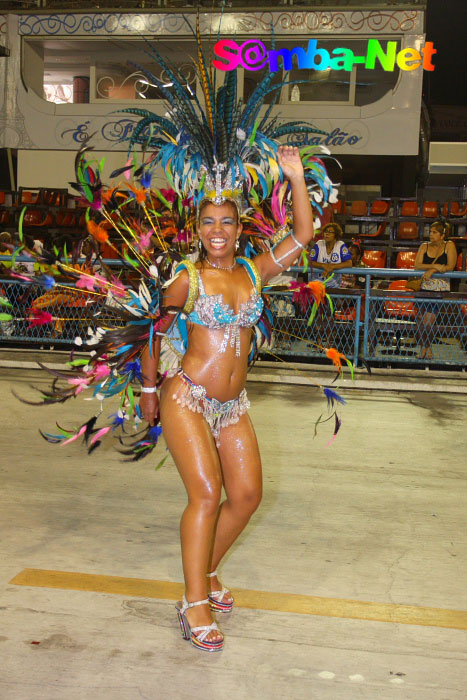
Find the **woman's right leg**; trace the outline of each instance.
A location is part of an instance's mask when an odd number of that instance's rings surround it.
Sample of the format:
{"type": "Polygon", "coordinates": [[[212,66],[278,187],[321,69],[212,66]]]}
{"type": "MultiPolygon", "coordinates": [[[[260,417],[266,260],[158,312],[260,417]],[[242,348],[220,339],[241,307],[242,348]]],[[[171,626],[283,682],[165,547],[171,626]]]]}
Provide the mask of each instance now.
{"type": "Polygon", "coordinates": [[[432,345],[435,334],[435,329],[436,315],[431,312],[424,312],[422,319],[422,337],[423,339],[421,343],[422,349],[421,358],[432,359],[432,345]]]}
{"type": "MultiPolygon", "coordinates": [[[[161,424],[165,440],[186,488],[188,497],[188,504],[182,516],[180,529],[183,567],[186,588],[185,593],[188,603],[207,599],[207,572],[222,489],[222,477],[217,449],[209,427],[202,415],[178,404],[172,397],[173,392],[180,380],[175,377],[165,382],[161,393],[161,424]]],[[[191,626],[209,625],[212,621],[212,614],[207,604],[187,610],[186,615],[191,626]]],[[[222,637],[216,632],[211,632],[207,639],[213,641],[222,637]]]]}

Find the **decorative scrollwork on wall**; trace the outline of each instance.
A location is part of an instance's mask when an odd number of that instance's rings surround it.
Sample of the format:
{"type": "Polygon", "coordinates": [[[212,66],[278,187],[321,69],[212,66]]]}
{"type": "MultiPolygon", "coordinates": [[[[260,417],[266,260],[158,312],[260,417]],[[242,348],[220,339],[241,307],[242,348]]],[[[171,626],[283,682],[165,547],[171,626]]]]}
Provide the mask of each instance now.
{"type": "Polygon", "coordinates": [[[133,99],[137,99],[137,95],[145,97],[150,85],[145,75],[139,71],[135,71],[118,82],[113,75],[102,76],[96,83],[96,97],[102,99],[117,99],[123,100],[128,99],[128,95],[127,91],[130,86],[134,95],[133,99]]]}
{"type": "MultiPolygon", "coordinates": [[[[202,14],[200,18],[202,34],[219,31],[223,35],[232,35],[236,32],[269,35],[272,27],[286,34],[333,31],[343,33],[350,32],[423,32],[423,10],[352,10],[323,10],[278,12],[236,13],[225,13],[222,19],[220,13],[202,14]]],[[[118,35],[122,36],[178,34],[185,35],[189,32],[188,24],[194,29],[196,18],[194,14],[184,17],[182,13],[161,14],[99,13],[80,14],[64,13],[63,14],[43,15],[26,14],[19,17],[19,33],[24,36],[51,35],[82,35],[93,36],[118,35]]]]}
{"type": "MultiPolygon", "coordinates": [[[[150,76],[140,71],[135,71],[125,77],[121,78],[115,75],[106,75],[99,77],[96,83],[95,97],[99,99],[107,99],[123,101],[138,99],[163,99],[163,95],[158,88],[157,84],[151,82],[150,76]]],[[[178,66],[179,73],[185,78],[187,86],[191,88],[194,94],[196,87],[196,72],[193,64],[187,62],[178,66]]],[[[162,69],[157,73],[157,79],[164,85],[168,86],[172,85],[170,75],[166,70],[162,69]]],[[[154,70],[155,66],[150,66],[148,70],[154,70]]]]}
{"type": "Polygon", "coordinates": [[[176,33],[180,33],[182,27],[186,27],[183,16],[174,14],[150,14],[108,13],[82,14],[66,13],[68,14],[42,15],[21,15],[19,19],[19,33],[24,36],[45,35],[78,35],[82,34],[91,35],[130,35],[176,33]]]}
{"type": "Polygon", "coordinates": [[[334,30],[350,31],[354,32],[361,31],[381,32],[389,30],[393,32],[407,32],[415,30],[417,21],[420,17],[420,12],[416,10],[402,10],[386,11],[382,10],[364,11],[327,11],[289,12],[276,13],[270,12],[265,12],[258,14],[237,15],[238,29],[246,33],[251,33],[260,30],[264,32],[270,31],[271,27],[287,32],[316,32],[334,30]]]}

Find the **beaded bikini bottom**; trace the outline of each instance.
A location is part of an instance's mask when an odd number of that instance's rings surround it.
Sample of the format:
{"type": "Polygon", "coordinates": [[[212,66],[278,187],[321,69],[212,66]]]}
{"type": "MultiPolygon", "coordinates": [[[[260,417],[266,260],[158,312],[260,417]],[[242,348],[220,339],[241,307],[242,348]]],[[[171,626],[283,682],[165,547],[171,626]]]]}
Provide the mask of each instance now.
{"type": "Polygon", "coordinates": [[[181,368],[175,374],[180,377],[184,385],[180,389],[173,393],[172,397],[178,404],[188,408],[190,411],[201,413],[209,425],[217,446],[219,447],[220,443],[220,430],[225,427],[237,423],[240,417],[247,412],[250,407],[250,403],[248,399],[246,390],[244,388],[237,398],[227,401],[223,403],[214,398],[207,397],[207,391],[204,386],[195,384],[188,375],[187,376],[181,368]]]}

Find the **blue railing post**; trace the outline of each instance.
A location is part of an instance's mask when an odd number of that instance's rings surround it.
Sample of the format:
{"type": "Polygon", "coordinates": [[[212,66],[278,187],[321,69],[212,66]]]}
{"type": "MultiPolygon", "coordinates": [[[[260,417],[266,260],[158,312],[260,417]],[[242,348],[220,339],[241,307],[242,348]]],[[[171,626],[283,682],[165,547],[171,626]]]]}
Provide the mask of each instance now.
{"type": "Polygon", "coordinates": [[[362,324],[361,321],[361,305],[362,299],[360,294],[356,298],[356,320],[355,324],[354,347],[354,366],[357,367],[358,365],[359,350],[360,330],[362,324]]]}
{"type": "Polygon", "coordinates": [[[365,284],[365,304],[364,327],[363,357],[367,362],[368,358],[368,337],[369,321],[370,307],[371,285],[371,273],[366,275],[365,284]]]}

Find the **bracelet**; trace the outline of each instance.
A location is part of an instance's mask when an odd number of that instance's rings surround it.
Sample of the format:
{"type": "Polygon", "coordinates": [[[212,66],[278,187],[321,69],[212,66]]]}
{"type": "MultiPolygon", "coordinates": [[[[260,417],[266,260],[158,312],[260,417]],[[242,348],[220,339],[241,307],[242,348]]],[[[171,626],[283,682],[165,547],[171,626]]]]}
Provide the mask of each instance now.
{"type": "Polygon", "coordinates": [[[141,388],[141,392],[144,393],[156,393],[157,391],[157,386],[150,387],[146,387],[142,386],[141,388]]]}

